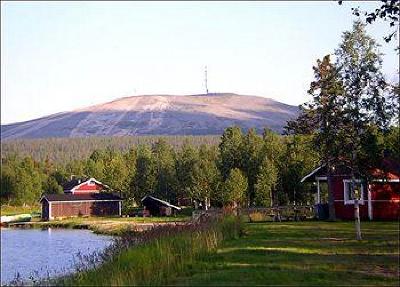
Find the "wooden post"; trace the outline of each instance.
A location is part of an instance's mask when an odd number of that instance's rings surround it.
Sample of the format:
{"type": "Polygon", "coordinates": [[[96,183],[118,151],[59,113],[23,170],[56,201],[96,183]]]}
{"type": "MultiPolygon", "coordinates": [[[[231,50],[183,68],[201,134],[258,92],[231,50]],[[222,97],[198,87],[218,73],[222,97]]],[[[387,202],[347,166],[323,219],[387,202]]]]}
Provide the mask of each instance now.
{"type": "Polygon", "coordinates": [[[367,192],[368,198],[368,214],[369,220],[373,220],[373,212],[372,205],[371,194],[370,185],[368,185],[367,188],[368,188],[367,192]]]}
{"type": "Polygon", "coordinates": [[[355,198],[354,201],[354,212],[355,222],[356,234],[356,238],[357,240],[361,240],[362,239],[361,234],[360,222],[359,209],[359,205],[358,198],[355,198]]]}

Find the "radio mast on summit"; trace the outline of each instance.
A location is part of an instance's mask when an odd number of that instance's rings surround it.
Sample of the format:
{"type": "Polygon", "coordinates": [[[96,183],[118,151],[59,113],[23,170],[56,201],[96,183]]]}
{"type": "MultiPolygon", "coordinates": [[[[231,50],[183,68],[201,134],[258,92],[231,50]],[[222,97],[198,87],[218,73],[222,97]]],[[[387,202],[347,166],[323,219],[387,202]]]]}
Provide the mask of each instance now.
{"type": "Polygon", "coordinates": [[[205,66],[205,85],[206,93],[208,96],[208,90],[207,75],[207,66],[205,66]]]}

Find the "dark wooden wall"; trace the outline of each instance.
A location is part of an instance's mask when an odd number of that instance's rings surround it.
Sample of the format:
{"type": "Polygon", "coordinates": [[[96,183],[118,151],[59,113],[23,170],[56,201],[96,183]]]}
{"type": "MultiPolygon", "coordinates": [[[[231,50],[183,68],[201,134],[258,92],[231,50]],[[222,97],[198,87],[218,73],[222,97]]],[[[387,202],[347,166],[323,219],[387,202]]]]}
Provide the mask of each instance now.
{"type": "Polygon", "coordinates": [[[51,212],[51,217],[60,217],[83,216],[108,216],[119,215],[119,201],[100,201],[96,202],[90,201],[85,202],[64,202],[52,203],[51,212]]]}

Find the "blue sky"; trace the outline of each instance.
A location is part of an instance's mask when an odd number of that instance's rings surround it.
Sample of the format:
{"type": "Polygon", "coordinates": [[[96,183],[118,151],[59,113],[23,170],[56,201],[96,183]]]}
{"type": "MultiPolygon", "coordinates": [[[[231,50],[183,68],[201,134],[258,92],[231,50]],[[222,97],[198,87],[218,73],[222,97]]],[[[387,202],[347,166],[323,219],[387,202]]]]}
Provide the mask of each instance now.
{"type": "MultiPolygon", "coordinates": [[[[358,6],[360,2],[344,3],[341,7],[335,1],[313,2],[101,2],[1,2],[1,124],[27,120],[55,113],[113,100],[120,97],[147,94],[195,94],[204,92],[204,66],[208,65],[209,87],[210,92],[230,92],[268,97],[289,104],[297,105],[309,99],[306,93],[313,76],[312,67],[316,59],[333,52],[340,42],[342,32],[350,29],[355,18],[351,14],[351,7],[358,6]]],[[[382,44],[381,50],[384,54],[384,72],[389,80],[394,80],[398,64],[397,56],[394,51],[395,43],[385,44],[382,39],[386,32],[387,24],[379,24],[368,27],[368,32],[382,44]]],[[[363,8],[375,8],[376,3],[360,3],[363,8]]]]}

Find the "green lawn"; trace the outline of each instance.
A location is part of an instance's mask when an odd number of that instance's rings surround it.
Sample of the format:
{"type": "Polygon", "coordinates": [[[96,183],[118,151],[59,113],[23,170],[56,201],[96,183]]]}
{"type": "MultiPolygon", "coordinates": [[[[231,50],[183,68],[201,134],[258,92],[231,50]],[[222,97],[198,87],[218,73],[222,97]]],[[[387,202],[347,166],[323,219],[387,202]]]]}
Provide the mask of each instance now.
{"type": "Polygon", "coordinates": [[[262,285],[312,285],[316,286],[325,285],[399,285],[399,226],[397,222],[362,222],[363,241],[357,242],[354,238],[354,222],[297,222],[271,223],[249,223],[245,225],[245,235],[239,239],[227,241],[214,253],[203,257],[189,266],[190,271],[169,283],[175,285],[243,285],[247,286],[262,285]]]}

